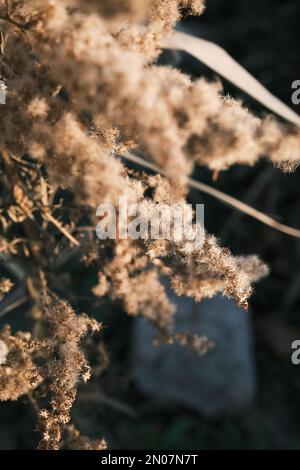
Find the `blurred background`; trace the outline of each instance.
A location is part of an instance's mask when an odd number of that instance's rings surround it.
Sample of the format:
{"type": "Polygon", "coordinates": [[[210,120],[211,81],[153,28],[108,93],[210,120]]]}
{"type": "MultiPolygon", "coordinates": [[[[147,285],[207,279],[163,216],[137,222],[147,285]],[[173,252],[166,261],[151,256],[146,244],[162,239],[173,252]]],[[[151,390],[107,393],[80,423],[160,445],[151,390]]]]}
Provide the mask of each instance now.
{"type": "MultiPolygon", "coordinates": [[[[213,233],[236,254],[258,254],[270,267],[271,275],[258,284],[251,299],[249,313],[239,310],[230,302],[217,298],[198,305],[184,299],[177,300],[180,327],[206,334],[215,342],[215,349],[200,359],[182,348],[152,347],[152,330],[141,321],[128,318],[120,307],[91,295],[91,289],[97,282],[97,273],[83,266],[75,256],[57,274],[70,285],[69,298],[76,309],[92,314],[107,326],[99,336],[97,346],[102,365],[88,385],[81,389],[73,414],[74,422],[90,437],[105,436],[111,449],[300,449],[300,367],[291,363],[291,343],[300,336],[300,242],[230,209],[208,196],[192,191],[190,195],[191,203],[205,203],[205,224],[208,232],[213,233]]],[[[179,25],[179,29],[220,44],[272,92],[300,114],[300,106],[293,106],[291,100],[291,83],[300,78],[299,51],[300,34],[299,30],[300,4],[298,0],[251,0],[207,0],[207,11],[201,18],[188,18],[179,25]]],[[[220,174],[217,181],[213,181],[211,173],[197,167],[193,176],[249,204],[284,223],[300,229],[300,172],[287,176],[263,160],[253,168],[236,167],[220,174]]],[[[34,431],[35,415],[24,396],[17,403],[0,403],[0,449],[31,449],[36,447],[39,435],[34,431]]],[[[160,59],[161,64],[171,63],[195,78],[201,76],[221,80],[225,93],[243,99],[246,105],[258,115],[264,115],[265,109],[185,53],[165,52],[160,59]]],[[[0,317],[0,328],[7,320],[17,329],[27,329],[26,303],[0,317]]],[[[92,355],[90,361],[95,364],[98,359],[92,355]]]]}

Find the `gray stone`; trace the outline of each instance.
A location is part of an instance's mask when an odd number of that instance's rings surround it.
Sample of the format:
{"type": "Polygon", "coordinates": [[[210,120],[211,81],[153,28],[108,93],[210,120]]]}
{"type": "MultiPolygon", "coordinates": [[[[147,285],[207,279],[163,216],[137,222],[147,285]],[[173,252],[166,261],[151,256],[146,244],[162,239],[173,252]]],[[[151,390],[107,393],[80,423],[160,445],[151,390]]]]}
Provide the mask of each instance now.
{"type": "Polygon", "coordinates": [[[134,334],[133,359],[133,373],[136,384],[145,393],[163,399],[188,406],[207,416],[216,416],[224,413],[231,414],[237,413],[249,406],[253,401],[255,390],[255,376],[251,340],[251,329],[249,313],[237,308],[233,302],[227,299],[218,296],[214,298],[197,303],[190,299],[182,298],[171,298],[176,302],[178,309],[176,324],[176,329],[182,331],[206,336],[215,343],[214,349],[202,357],[196,356],[190,349],[178,345],[170,346],[164,345],[154,346],[155,330],[143,319],[137,319],[134,334]]]}

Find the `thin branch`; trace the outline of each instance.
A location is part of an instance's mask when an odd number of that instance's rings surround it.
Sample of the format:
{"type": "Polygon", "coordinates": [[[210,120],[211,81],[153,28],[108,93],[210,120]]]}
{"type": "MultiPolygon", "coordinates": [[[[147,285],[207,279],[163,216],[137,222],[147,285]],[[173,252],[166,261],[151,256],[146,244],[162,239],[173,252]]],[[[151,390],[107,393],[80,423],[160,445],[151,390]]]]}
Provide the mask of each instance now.
{"type": "MultiPolygon", "coordinates": [[[[45,219],[52,223],[74,246],[79,246],[80,244],[77,239],[73,237],[61,223],[56,219],[52,215],[47,208],[47,207],[37,201],[34,200],[27,190],[23,185],[21,181],[19,180],[18,175],[13,165],[14,162],[7,151],[2,149],[1,152],[5,164],[6,164],[8,171],[11,176],[12,180],[19,186],[26,195],[41,211],[45,219]]],[[[19,206],[27,216],[29,218],[37,224],[35,219],[32,214],[28,212],[27,208],[19,203],[19,206]]]]}
{"type": "Polygon", "coordinates": [[[91,392],[82,392],[80,396],[79,394],[79,399],[87,400],[90,401],[97,402],[100,404],[106,405],[124,414],[133,419],[136,419],[138,416],[135,410],[130,406],[124,403],[123,403],[116,399],[108,396],[102,392],[98,394],[94,394],[91,392]]]}
{"type": "Polygon", "coordinates": [[[1,317],[14,310],[20,306],[26,303],[29,299],[29,297],[27,296],[23,296],[14,302],[7,306],[7,307],[0,311],[0,317],[1,317]]]}
{"type": "Polygon", "coordinates": [[[9,16],[6,16],[0,15],[0,20],[2,20],[8,22],[13,25],[17,27],[23,31],[29,28],[27,24],[22,24],[16,21],[9,16]]]}
{"type": "MultiPolygon", "coordinates": [[[[219,200],[225,204],[259,221],[264,224],[269,226],[276,230],[288,235],[298,238],[300,238],[300,230],[278,222],[264,213],[233,197],[225,193],[206,184],[193,179],[189,178],[189,186],[194,189],[201,191],[219,200]]],[[[132,153],[127,153],[120,155],[122,158],[137,164],[162,175],[167,176],[166,172],[155,165],[132,153]]]]}
{"type": "Polygon", "coordinates": [[[44,215],[46,219],[54,225],[55,225],[58,230],[75,246],[80,246],[80,244],[77,239],[72,236],[57,219],[56,219],[48,212],[44,212],[44,215]]]}
{"type": "Polygon", "coordinates": [[[14,241],[8,242],[4,245],[0,247],[0,253],[8,250],[12,247],[19,243],[24,242],[24,240],[20,238],[16,239],[12,240],[14,241]]]}

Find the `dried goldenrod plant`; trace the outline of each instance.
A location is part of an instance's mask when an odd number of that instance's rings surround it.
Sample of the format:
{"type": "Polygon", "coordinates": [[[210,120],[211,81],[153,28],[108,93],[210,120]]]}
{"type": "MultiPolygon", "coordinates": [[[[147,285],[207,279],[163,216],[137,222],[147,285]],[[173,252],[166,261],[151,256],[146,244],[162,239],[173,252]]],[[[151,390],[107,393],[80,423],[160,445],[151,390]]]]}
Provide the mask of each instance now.
{"type": "MultiPolygon", "coordinates": [[[[92,293],[120,302],[130,316],[143,315],[158,328],[160,340],[189,346],[201,354],[212,346],[207,338],[172,332],[175,308],[168,298],[162,276],[167,277],[175,293],[192,297],[199,301],[219,293],[232,298],[245,309],[254,283],[267,274],[267,268],[256,256],[235,257],[212,236],[206,233],[203,246],[198,249],[174,237],[169,240],[91,240],[80,236],[80,222],[83,211],[91,226],[95,225],[95,209],[101,202],[116,203],[121,195],[133,203],[142,203],[150,210],[158,203],[183,203],[187,195],[189,176],[195,164],[217,171],[224,170],[235,164],[253,165],[262,156],[288,171],[299,164],[300,131],[269,116],[264,119],[256,118],[238,101],[222,96],[219,84],[202,79],[194,80],[169,66],[157,66],[162,43],[183,15],[201,15],[204,10],[204,0],[5,0],[0,0],[0,78],[7,87],[6,104],[0,106],[1,254],[22,264],[30,272],[26,286],[32,305],[31,315],[35,325],[33,331],[12,333],[8,325],[0,334],[0,400],[15,400],[25,394],[30,396],[38,414],[38,428],[41,434],[40,449],[58,449],[63,445],[69,448],[102,449],[106,447],[104,440],[92,441],[82,435],[70,421],[70,413],[76,397],[78,383],[87,381],[92,373],[80,343],[87,333],[101,331],[101,324],[85,315],[75,313],[70,304],[55,294],[54,266],[68,246],[81,251],[83,262],[93,265],[99,271],[99,282],[92,293]],[[136,149],[161,169],[166,176],[151,176],[128,170],[116,155],[136,149]],[[64,216],[63,190],[71,192],[74,202],[70,216],[64,216]],[[43,391],[44,406],[31,393],[39,390],[43,391]]],[[[3,279],[0,284],[0,297],[5,296],[13,286],[11,280],[3,279]]]]}

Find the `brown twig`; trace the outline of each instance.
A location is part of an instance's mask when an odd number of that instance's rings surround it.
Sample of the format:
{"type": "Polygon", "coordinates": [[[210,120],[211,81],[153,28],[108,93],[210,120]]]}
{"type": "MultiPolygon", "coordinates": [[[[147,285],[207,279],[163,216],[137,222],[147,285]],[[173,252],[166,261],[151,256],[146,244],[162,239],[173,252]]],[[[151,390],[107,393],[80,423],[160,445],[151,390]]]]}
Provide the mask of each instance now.
{"type": "Polygon", "coordinates": [[[24,241],[23,239],[19,238],[17,239],[16,239],[10,242],[7,242],[4,246],[0,247],[0,253],[2,252],[6,252],[4,251],[9,250],[9,248],[24,241]]]}
{"type": "Polygon", "coordinates": [[[14,310],[25,303],[29,300],[28,296],[23,296],[14,302],[9,305],[1,311],[0,312],[0,317],[1,317],[14,310]]]}
{"type": "Polygon", "coordinates": [[[58,230],[75,246],[80,246],[80,245],[79,241],[70,234],[60,222],[51,215],[48,211],[44,211],[44,217],[50,222],[54,225],[55,225],[58,230]]]}

